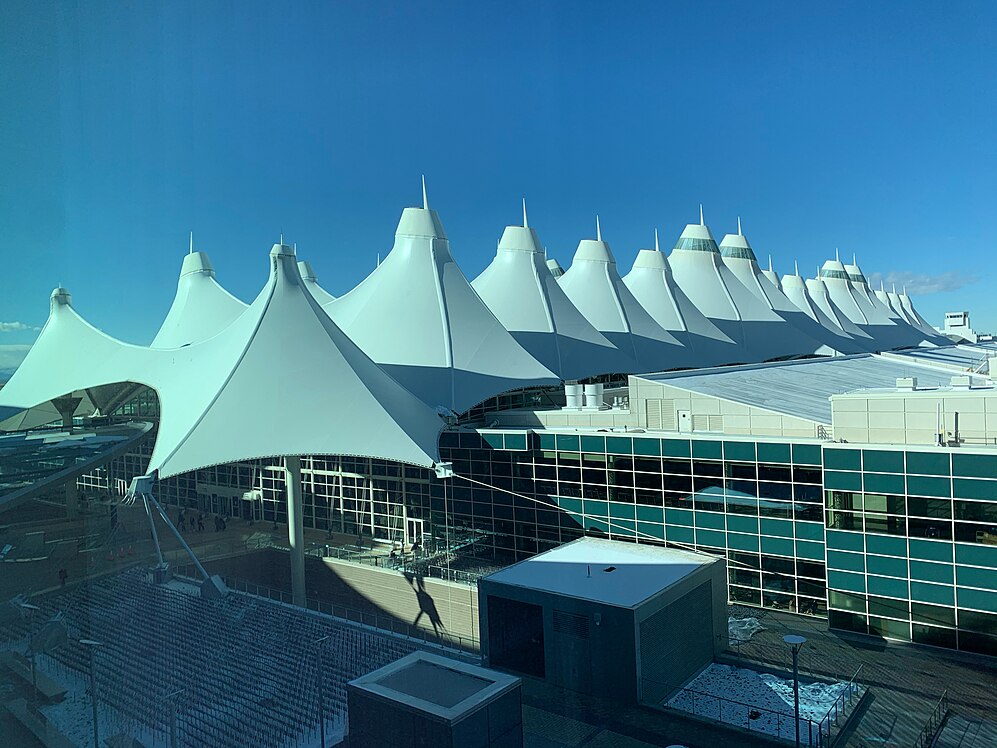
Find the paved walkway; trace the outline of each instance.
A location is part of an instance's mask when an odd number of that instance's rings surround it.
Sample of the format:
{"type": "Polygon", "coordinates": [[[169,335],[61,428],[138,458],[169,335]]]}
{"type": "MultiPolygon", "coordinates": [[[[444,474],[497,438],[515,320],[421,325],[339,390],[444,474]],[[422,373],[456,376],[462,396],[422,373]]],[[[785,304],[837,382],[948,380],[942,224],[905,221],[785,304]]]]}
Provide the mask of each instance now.
{"type": "MultiPolygon", "coordinates": [[[[750,642],[738,648],[742,657],[786,669],[791,669],[791,654],[782,637],[790,633],[800,633],[808,639],[800,654],[800,671],[820,676],[847,679],[862,665],[857,680],[872,689],[860,719],[854,720],[838,745],[844,748],[900,748],[912,745],[942,693],[947,689],[951,713],[973,722],[983,721],[983,734],[997,735],[997,683],[997,659],[933,648],[841,634],[827,630],[826,621],[772,611],[743,609],[747,614],[757,617],[766,629],[755,634],[750,642]]],[[[978,746],[997,746],[997,737],[992,741],[978,746]]]]}

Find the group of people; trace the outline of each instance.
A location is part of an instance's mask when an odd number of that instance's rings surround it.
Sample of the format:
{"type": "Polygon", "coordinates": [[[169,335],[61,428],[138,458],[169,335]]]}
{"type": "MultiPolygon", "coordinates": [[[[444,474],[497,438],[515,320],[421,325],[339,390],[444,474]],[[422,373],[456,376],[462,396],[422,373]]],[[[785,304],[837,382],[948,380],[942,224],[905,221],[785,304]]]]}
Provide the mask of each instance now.
{"type": "MultiPolygon", "coordinates": [[[[181,532],[185,532],[189,522],[190,531],[195,532],[204,532],[204,518],[205,516],[203,512],[193,513],[189,516],[189,521],[185,510],[181,509],[179,513],[176,527],[181,532]]],[[[226,519],[219,515],[214,515],[213,517],[216,533],[224,531],[227,527],[226,519]]]]}

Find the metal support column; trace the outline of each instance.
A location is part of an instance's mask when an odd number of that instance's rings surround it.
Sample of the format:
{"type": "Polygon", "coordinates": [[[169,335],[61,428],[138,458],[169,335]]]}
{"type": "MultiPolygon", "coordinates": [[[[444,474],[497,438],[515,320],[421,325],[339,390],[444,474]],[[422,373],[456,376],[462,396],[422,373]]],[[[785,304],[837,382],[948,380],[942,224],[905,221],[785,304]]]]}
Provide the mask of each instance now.
{"type": "Polygon", "coordinates": [[[290,550],[292,603],[302,607],[306,607],[305,576],[305,543],[303,521],[303,510],[300,457],[296,456],[285,457],[285,465],[287,496],[288,531],[290,550]]]}

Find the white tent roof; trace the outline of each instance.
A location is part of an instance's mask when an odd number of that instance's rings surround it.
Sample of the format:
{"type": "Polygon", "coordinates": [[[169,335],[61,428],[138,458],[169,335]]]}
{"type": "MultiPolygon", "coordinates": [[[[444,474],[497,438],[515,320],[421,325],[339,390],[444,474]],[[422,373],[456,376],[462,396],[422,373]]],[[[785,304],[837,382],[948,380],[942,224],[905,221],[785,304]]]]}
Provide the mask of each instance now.
{"type": "Polygon", "coordinates": [[[434,406],[445,406],[460,412],[494,395],[515,388],[560,381],[557,376],[535,359],[511,336],[473,290],[451,255],[450,246],[438,215],[427,207],[404,209],[396,231],[394,245],[390,253],[368,277],[348,293],[323,307],[360,348],[424,401],[434,406]]]}
{"type": "Polygon", "coordinates": [[[701,313],[674,281],[667,259],[658,246],[657,232],[655,235],[655,249],[640,249],[631,270],[622,280],[639,303],[659,325],[670,332],[693,352],[695,366],[706,366],[725,362],[736,356],[737,352],[731,339],[701,313]]]}
{"type": "Polygon", "coordinates": [[[232,323],[246,308],[246,304],[233,296],[217,283],[212,265],[207,253],[191,251],[183,260],[176,295],[169,311],[151,345],[155,348],[172,348],[208,339],[232,323]]]}
{"type": "Polygon", "coordinates": [[[788,345],[797,346],[806,345],[810,347],[808,352],[829,354],[834,352],[845,353],[860,352],[864,349],[854,343],[842,330],[824,326],[806,314],[783,293],[776,284],[771,283],[762,273],[749,242],[741,231],[739,219],[738,234],[727,234],[719,246],[724,264],[755,297],[793,327],[788,327],[779,335],[806,336],[807,341],[787,341],[788,345]]]}
{"type": "Polygon", "coordinates": [[[769,255],[768,268],[761,270],[762,275],[774,286],[780,290],[784,290],[782,288],[781,281],[777,273],[773,268],[771,255],[769,255]]]}
{"type": "Polygon", "coordinates": [[[837,259],[829,259],[820,268],[818,277],[824,285],[834,305],[844,313],[850,321],[866,332],[875,342],[877,350],[886,350],[907,344],[902,330],[880,309],[872,305],[853,285],[843,264],[837,259]]]}
{"type": "Polygon", "coordinates": [[[703,222],[701,213],[701,223],[686,225],[668,259],[675,281],[701,312],[713,322],[741,347],[740,361],[756,361],[785,356],[811,353],[818,346],[804,335],[784,337],[785,321],[746,287],[723,262],[718,248],[708,227],[703,222]]]}
{"type": "Polygon", "coordinates": [[[568,297],[596,329],[622,350],[633,355],[641,371],[665,369],[693,365],[693,354],[672,335],[658,324],[636,299],[620,277],[613,254],[608,244],[602,240],[600,227],[597,220],[597,239],[580,241],[570,267],[558,281],[568,297]]]}
{"type": "Polygon", "coordinates": [[[311,265],[308,261],[299,261],[298,266],[300,274],[306,286],[316,301],[323,305],[335,300],[336,297],[329,293],[319,285],[317,275],[311,265]]]}
{"type": "Polygon", "coordinates": [[[911,324],[926,334],[934,342],[941,344],[950,344],[951,342],[948,338],[930,325],[930,323],[921,316],[913,305],[912,301],[904,289],[903,293],[897,295],[895,291],[892,294],[897,296],[898,303],[905,312],[907,319],[911,320],[911,324]]]}
{"type": "Polygon", "coordinates": [[[557,260],[552,258],[547,260],[546,264],[549,270],[554,277],[558,278],[564,274],[564,270],[560,265],[557,260]]]}
{"type": "Polygon", "coordinates": [[[596,330],[567,297],[545,262],[543,251],[535,230],[526,226],[507,226],[504,231],[494,259],[471,285],[492,312],[517,341],[539,361],[565,379],[577,379],[599,374],[634,372],[636,364],[596,330]]]}
{"type": "Polygon", "coordinates": [[[806,280],[798,274],[798,269],[795,274],[783,276],[781,284],[782,290],[788,299],[818,324],[836,334],[842,334],[848,337],[857,351],[864,352],[873,350],[874,346],[870,337],[846,318],[831,302],[826,289],[819,281],[806,280]],[[816,283],[819,287],[814,289],[820,298],[820,302],[811,294],[810,283],[816,283]]]}
{"type": "Polygon", "coordinates": [[[23,363],[0,393],[0,406],[29,407],[75,391],[121,382],[135,382],[154,388],[160,400],[160,428],[149,468],[166,477],[207,466],[241,460],[299,454],[342,454],[368,456],[428,466],[437,458],[437,437],[442,424],[436,413],[371,362],[324,313],[301,280],[292,248],[275,244],[270,254],[270,279],[255,301],[232,324],[209,340],[171,349],[145,348],[122,343],[93,328],[77,314],[65,289],[53,291],[50,317],[23,363]]]}
{"type": "Polygon", "coordinates": [[[846,264],[844,267],[852,285],[859,295],[880,313],[885,316],[899,328],[898,334],[906,345],[916,345],[925,341],[925,336],[922,332],[912,327],[906,319],[890,308],[889,304],[885,303],[873,292],[861,270],[853,260],[853,264],[846,264]]]}

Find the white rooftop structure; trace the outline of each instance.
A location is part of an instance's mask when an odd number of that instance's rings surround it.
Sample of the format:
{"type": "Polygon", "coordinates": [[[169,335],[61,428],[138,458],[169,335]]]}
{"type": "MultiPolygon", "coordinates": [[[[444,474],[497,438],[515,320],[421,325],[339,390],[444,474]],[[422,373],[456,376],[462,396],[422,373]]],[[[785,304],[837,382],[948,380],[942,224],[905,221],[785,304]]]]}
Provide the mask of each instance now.
{"type": "MultiPolygon", "coordinates": [[[[779,276],[773,268],[771,255],[769,255],[768,262],[768,268],[761,270],[762,275],[773,285],[780,290],[783,290],[779,276]]],[[[738,219],[739,227],[740,225],[740,219],[738,219]]]]}
{"type": "Polygon", "coordinates": [[[309,262],[305,261],[298,261],[299,271],[304,282],[309,291],[318,303],[323,305],[335,300],[336,297],[329,293],[319,285],[317,275],[309,262]]]}
{"type": "Polygon", "coordinates": [[[233,296],[217,283],[212,263],[206,253],[193,250],[193,239],[189,254],[184,257],[175,297],[170,309],[151,345],[155,348],[174,348],[208,339],[224,329],[246,310],[246,304],[233,296]]]}
{"type": "Polygon", "coordinates": [[[819,270],[818,277],[825,287],[832,302],[853,323],[869,335],[875,341],[877,350],[886,350],[910,344],[908,335],[881,309],[873,305],[859,291],[851,281],[844,266],[837,257],[825,262],[819,270]]]}
{"type": "Polygon", "coordinates": [[[792,328],[765,303],[753,294],[724,263],[712,234],[704,222],[701,208],[699,224],[690,224],[685,227],[668,259],[676,283],[705,316],[712,321],[741,348],[740,361],[756,361],[812,353],[819,346],[813,339],[792,328]]]}
{"type": "MultiPolygon", "coordinates": [[[[831,357],[649,375],[641,378],[690,390],[698,394],[716,397],[830,425],[832,421],[830,396],[860,389],[876,388],[895,389],[897,379],[915,377],[920,388],[950,386],[952,369],[924,364],[912,357],[892,355],[859,354],[850,356],[831,357]]],[[[981,385],[988,381],[986,377],[972,376],[972,382],[981,385]]]]}
{"type": "Polygon", "coordinates": [[[442,423],[435,411],[411,394],[366,357],[323,311],[304,285],[291,247],[277,243],[270,252],[270,278],[254,302],[227,327],[209,339],[176,348],[158,349],[125,344],[92,327],[73,309],[69,292],[59,287],[52,293],[49,318],[21,366],[0,392],[0,406],[29,408],[73,392],[126,382],[141,383],[154,389],[160,400],[159,432],[149,467],[165,477],[212,465],[258,458],[308,454],[335,454],[369,456],[430,467],[438,457],[437,439],[442,423]],[[264,397],[272,404],[265,424],[261,424],[257,404],[264,397]]]}
{"type": "Polygon", "coordinates": [[[583,537],[522,561],[489,575],[487,580],[509,585],[520,586],[619,607],[632,608],[675,584],[702,567],[717,563],[717,559],[709,555],[670,548],[583,537]],[[604,571],[615,566],[611,572],[604,571]]]}
{"type": "Polygon", "coordinates": [[[578,308],[591,324],[621,350],[633,356],[640,370],[647,371],[694,365],[693,352],[684,347],[674,336],[658,324],[633,295],[619,274],[614,256],[608,244],[602,240],[601,229],[597,217],[596,240],[580,240],[570,268],[557,281],[573,304],[578,308]]]}
{"type": "Polygon", "coordinates": [[[564,274],[564,271],[556,259],[551,258],[546,261],[547,266],[552,275],[556,278],[558,278],[564,274]]]}
{"type": "MultiPolygon", "coordinates": [[[[779,287],[768,280],[762,273],[750,244],[741,229],[740,219],[738,219],[738,233],[726,235],[719,246],[723,263],[752,294],[772,311],[787,322],[800,333],[810,339],[807,345],[811,346],[810,352],[831,355],[835,353],[852,353],[862,351],[862,347],[855,344],[842,330],[824,326],[808,315],[788,298],[779,287]]],[[[793,330],[787,329],[779,335],[793,334],[793,330]]]]}
{"type": "Polygon", "coordinates": [[[666,329],[693,352],[695,365],[702,366],[724,363],[737,357],[737,351],[732,340],[707,318],[698,309],[675,282],[665,255],[660,250],[657,232],[655,230],[655,249],[640,249],[631,270],[623,279],[624,284],[657,324],[666,329]]]}
{"type": "Polygon", "coordinates": [[[482,300],[517,341],[540,362],[563,379],[577,379],[599,374],[635,372],[636,363],[597,331],[568,298],[547,266],[536,231],[528,226],[524,203],[524,226],[507,226],[498,245],[496,256],[490,264],[471,284],[482,300]]]}
{"type": "Polygon", "coordinates": [[[345,295],[323,306],[335,321],[366,354],[427,403],[461,412],[492,396],[515,388],[559,381],[559,377],[531,356],[507,331],[471,287],[451,255],[449,243],[437,212],[430,209],[424,193],[423,208],[405,208],[399,222],[392,251],[365,280],[345,295]]]}

